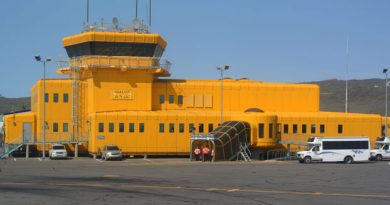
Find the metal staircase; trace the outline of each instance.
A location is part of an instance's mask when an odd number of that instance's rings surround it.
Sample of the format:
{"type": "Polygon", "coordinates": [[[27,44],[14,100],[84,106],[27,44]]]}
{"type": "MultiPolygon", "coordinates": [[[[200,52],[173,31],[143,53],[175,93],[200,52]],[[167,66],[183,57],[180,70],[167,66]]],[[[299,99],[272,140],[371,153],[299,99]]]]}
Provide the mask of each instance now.
{"type": "Polygon", "coordinates": [[[21,147],[23,146],[23,144],[22,137],[20,137],[13,140],[13,141],[7,144],[4,144],[3,147],[0,147],[0,159],[7,158],[8,158],[11,153],[17,150],[21,147]]]}
{"type": "Polygon", "coordinates": [[[251,160],[251,153],[247,144],[245,143],[240,143],[240,150],[237,155],[237,160],[240,160],[240,158],[246,162],[250,162],[251,160]]]}

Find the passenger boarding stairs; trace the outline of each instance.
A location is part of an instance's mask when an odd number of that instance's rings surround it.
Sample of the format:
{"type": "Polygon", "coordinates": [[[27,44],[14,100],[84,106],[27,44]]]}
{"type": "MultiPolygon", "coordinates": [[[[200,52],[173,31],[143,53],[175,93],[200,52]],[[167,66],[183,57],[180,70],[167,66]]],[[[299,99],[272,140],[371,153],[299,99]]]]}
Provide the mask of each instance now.
{"type": "Polygon", "coordinates": [[[240,143],[240,149],[238,153],[237,154],[237,160],[244,160],[246,162],[251,162],[251,153],[247,144],[245,143],[240,143]]]}

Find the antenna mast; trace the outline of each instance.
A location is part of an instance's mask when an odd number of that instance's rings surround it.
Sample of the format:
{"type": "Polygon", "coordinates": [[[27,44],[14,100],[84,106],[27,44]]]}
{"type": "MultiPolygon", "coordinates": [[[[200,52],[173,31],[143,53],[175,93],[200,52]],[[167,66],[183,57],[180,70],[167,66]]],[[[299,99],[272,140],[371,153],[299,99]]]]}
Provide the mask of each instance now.
{"type": "Polygon", "coordinates": [[[138,0],[136,0],[136,10],[135,19],[138,19],[138,0]]]}
{"type": "Polygon", "coordinates": [[[151,27],[151,25],[152,19],[151,21],[152,15],[152,0],[149,0],[149,27],[151,27]]]}
{"type": "Polygon", "coordinates": [[[348,110],[348,82],[349,66],[349,33],[347,36],[346,54],[346,71],[345,88],[345,111],[347,114],[348,110]]]}
{"type": "Polygon", "coordinates": [[[86,21],[88,25],[89,23],[89,0],[87,0],[87,12],[86,21]]]}

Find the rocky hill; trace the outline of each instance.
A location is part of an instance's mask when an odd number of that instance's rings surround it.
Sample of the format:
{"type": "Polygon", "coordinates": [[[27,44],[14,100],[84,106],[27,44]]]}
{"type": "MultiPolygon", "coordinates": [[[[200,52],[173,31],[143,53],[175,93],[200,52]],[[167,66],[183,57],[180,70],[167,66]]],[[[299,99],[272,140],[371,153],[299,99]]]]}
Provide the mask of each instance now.
{"type": "Polygon", "coordinates": [[[29,97],[13,98],[8,98],[0,96],[0,114],[10,112],[23,110],[30,109],[30,99],[29,97]]]}
{"type": "MultiPolygon", "coordinates": [[[[385,83],[383,79],[367,79],[365,80],[349,80],[349,90],[348,88],[349,98],[348,111],[358,113],[367,113],[380,114],[384,115],[385,109],[385,83]]],[[[324,80],[326,81],[310,82],[305,83],[316,84],[320,85],[321,101],[321,111],[332,111],[345,112],[345,81],[341,80],[324,80]]],[[[30,97],[16,98],[7,98],[0,96],[0,113],[30,109],[30,97]]],[[[389,96],[389,102],[390,100],[390,94],[389,96]]]]}
{"type": "MultiPolygon", "coordinates": [[[[384,115],[385,111],[385,81],[382,79],[367,79],[363,80],[348,80],[348,112],[361,113],[366,113],[379,114],[384,115]]],[[[321,108],[322,111],[332,111],[345,112],[345,80],[325,80],[327,81],[309,82],[310,83],[317,84],[320,86],[321,108]]],[[[390,103],[390,95],[389,97],[388,99],[390,103]]]]}

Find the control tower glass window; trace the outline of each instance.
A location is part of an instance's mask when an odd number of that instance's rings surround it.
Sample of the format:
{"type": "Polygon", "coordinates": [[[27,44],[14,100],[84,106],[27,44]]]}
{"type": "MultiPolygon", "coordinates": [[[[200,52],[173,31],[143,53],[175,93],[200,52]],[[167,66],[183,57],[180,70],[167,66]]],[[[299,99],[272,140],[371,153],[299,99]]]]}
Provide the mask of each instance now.
{"type": "Polygon", "coordinates": [[[69,57],[75,57],[89,55],[115,56],[128,56],[149,57],[161,57],[163,53],[164,49],[160,45],[151,43],[135,43],[113,42],[86,42],[82,43],[73,45],[65,47],[67,53],[69,57]]]}

